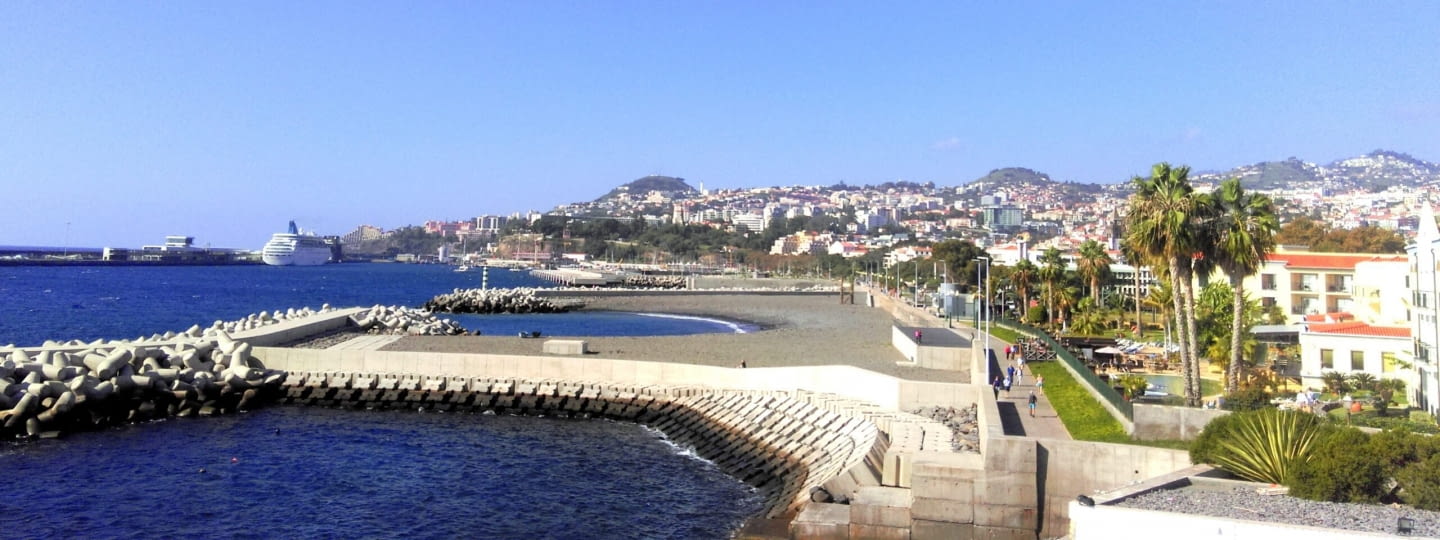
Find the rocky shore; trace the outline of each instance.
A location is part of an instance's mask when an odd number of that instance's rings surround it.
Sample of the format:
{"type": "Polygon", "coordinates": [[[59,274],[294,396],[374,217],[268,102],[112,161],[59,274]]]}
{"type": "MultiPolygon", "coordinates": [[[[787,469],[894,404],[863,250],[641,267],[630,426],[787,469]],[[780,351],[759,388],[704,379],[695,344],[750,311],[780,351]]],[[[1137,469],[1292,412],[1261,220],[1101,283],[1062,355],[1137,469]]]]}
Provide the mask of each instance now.
{"type": "Polygon", "coordinates": [[[978,453],[980,449],[979,427],[976,404],[965,408],[943,407],[928,407],[910,411],[913,414],[940,422],[950,429],[952,433],[952,449],[958,452],[965,452],[978,453]]]}
{"type": "Polygon", "coordinates": [[[556,313],[568,311],[568,307],[544,297],[538,296],[532,288],[514,288],[512,289],[456,289],[452,292],[435,296],[423,305],[422,309],[433,312],[490,314],[505,313],[556,313]]]}

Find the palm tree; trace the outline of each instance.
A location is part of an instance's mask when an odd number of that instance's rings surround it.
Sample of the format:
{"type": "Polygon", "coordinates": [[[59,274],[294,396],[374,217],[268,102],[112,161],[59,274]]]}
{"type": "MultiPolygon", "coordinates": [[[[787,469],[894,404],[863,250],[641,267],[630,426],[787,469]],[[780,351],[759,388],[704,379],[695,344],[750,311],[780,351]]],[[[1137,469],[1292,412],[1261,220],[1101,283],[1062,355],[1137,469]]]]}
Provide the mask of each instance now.
{"type": "Polygon", "coordinates": [[[1050,322],[1056,322],[1055,309],[1057,289],[1061,286],[1064,279],[1065,263],[1059,250],[1052,246],[1044,252],[1040,259],[1041,264],[1038,276],[1045,286],[1047,299],[1047,316],[1050,322]]]}
{"type": "Polygon", "coordinates": [[[1023,321],[1028,317],[1029,303],[1029,294],[1038,276],[1038,268],[1027,259],[1021,259],[1012,269],[1010,275],[1011,284],[1016,288],[1016,292],[1020,295],[1021,301],[1019,312],[1019,318],[1023,321]]]}
{"type": "Polygon", "coordinates": [[[1232,320],[1230,360],[1225,373],[1225,393],[1231,393],[1238,389],[1241,366],[1240,361],[1243,317],[1237,315],[1244,304],[1243,279],[1258,272],[1265,259],[1275,248],[1275,236],[1280,228],[1273,203],[1267,195],[1244,191],[1237,177],[1224,180],[1216,192],[1204,198],[1210,225],[1206,229],[1213,242],[1207,243],[1205,258],[1214,261],[1227,274],[1234,296],[1234,304],[1237,314],[1232,320]]]}
{"type": "Polygon", "coordinates": [[[1078,306],[1082,297],[1080,288],[1070,283],[1061,282],[1063,283],[1054,291],[1056,302],[1059,307],[1059,315],[1062,328],[1069,329],[1069,320],[1078,306]]]}
{"type": "Polygon", "coordinates": [[[1083,298],[1078,303],[1076,311],[1073,317],[1074,323],[1071,328],[1074,333],[1081,335],[1098,335],[1103,333],[1105,329],[1103,313],[1103,307],[1089,298],[1083,298]]]}
{"type": "Polygon", "coordinates": [[[1109,275],[1109,266],[1113,261],[1103,246],[1094,240],[1087,240],[1081,244],[1076,262],[1078,272],[1090,287],[1090,292],[1089,296],[1097,302],[1100,302],[1100,282],[1109,275]]]}
{"type": "Polygon", "coordinates": [[[1141,282],[1140,267],[1145,263],[1143,254],[1134,247],[1129,241],[1121,242],[1122,257],[1132,268],[1133,286],[1135,313],[1135,334],[1137,339],[1143,334],[1142,313],[1141,282]]]}
{"type": "Polygon", "coordinates": [[[1199,367],[1196,340],[1192,279],[1194,258],[1200,238],[1194,222],[1197,209],[1197,199],[1188,180],[1188,167],[1172,167],[1165,162],[1153,166],[1150,178],[1135,177],[1132,181],[1137,191],[1131,197],[1127,223],[1128,242],[1152,260],[1164,260],[1167,264],[1175,293],[1174,298],[1180,337],[1181,360],[1187,405],[1194,406],[1200,405],[1199,367]]]}

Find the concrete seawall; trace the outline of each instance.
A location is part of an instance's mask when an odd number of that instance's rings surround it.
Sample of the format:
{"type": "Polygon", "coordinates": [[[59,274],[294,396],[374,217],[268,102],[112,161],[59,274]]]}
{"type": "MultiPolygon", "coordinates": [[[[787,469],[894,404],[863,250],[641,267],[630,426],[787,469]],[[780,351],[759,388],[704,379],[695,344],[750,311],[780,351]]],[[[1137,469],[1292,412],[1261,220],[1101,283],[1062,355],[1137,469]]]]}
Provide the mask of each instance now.
{"type": "Polygon", "coordinates": [[[567,381],[413,376],[379,376],[371,374],[301,374],[295,374],[282,401],[293,404],[372,409],[423,409],[624,420],[646,424],[659,430],[675,443],[690,448],[732,476],[754,486],[764,497],[767,517],[775,518],[795,513],[811,497],[811,490],[857,465],[861,476],[872,470],[864,459],[874,451],[883,455],[883,444],[874,425],[845,401],[822,397],[798,398],[782,393],[735,391],[717,392],[695,388],[660,386],[624,386],[567,381]]]}
{"type": "Polygon", "coordinates": [[[253,353],[270,367],[290,371],[284,400],[289,403],[356,408],[421,408],[611,418],[641,422],[661,430],[676,443],[689,446],[733,476],[758,488],[767,500],[767,517],[792,517],[822,487],[821,497],[846,497],[863,486],[898,485],[908,461],[901,458],[919,452],[950,453],[950,429],[937,421],[898,411],[904,401],[913,407],[937,401],[963,402],[972,396],[953,385],[914,383],[845,366],[798,368],[736,369],[692,365],[585,358],[271,348],[259,347],[253,353]]]}

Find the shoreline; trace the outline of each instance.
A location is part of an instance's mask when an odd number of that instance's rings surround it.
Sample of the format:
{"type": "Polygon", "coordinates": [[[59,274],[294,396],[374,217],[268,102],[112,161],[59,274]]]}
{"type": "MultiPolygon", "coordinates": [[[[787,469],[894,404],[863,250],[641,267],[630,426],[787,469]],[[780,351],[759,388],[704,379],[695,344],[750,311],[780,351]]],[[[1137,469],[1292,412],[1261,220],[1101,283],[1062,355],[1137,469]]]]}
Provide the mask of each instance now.
{"type": "MultiPolygon", "coordinates": [[[[967,382],[967,373],[898,365],[906,359],[891,345],[893,318],[884,310],[858,305],[840,305],[835,294],[794,295],[743,294],[731,291],[680,295],[649,294],[641,290],[631,294],[586,297],[587,305],[579,311],[613,311],[683,315],[754,323],[758,330],[746,333],[720,333],[643,337],[583,337],[596,358],[682,363],[737,368],[744,362],[749,368],[831,365],[848,365],[899,378],[936,382],[967,382]]],[[[512,336],[406,336],[380,350],[398,351],[542,356],[543,339],[522,339],[512,336]]]]}

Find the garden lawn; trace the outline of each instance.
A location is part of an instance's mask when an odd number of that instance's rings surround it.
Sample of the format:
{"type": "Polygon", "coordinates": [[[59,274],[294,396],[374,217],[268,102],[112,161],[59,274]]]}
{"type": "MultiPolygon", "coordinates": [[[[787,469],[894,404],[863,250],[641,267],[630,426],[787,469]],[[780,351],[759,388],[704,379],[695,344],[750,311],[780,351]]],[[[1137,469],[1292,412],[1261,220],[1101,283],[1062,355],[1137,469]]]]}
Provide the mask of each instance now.
{"type": "Polygon", "coordinates": [[[1023,335],[1011,329],[998,326],[994,326],[991,330],[991,335],[995,338],[1008,343],[1017,343],[1026,336],[1023,335]]]}
{"type": "Polygon", "coordinates": [[[1057,361],[1027,363],[1035,374],[1045,378],[1044,392],[1072,437],[1076,440],[1130,444],[1134,443],[1119,422],[1112,417],[1106,408],[1091,395],[1081,382],[1077,380],[1057,361]]]}

